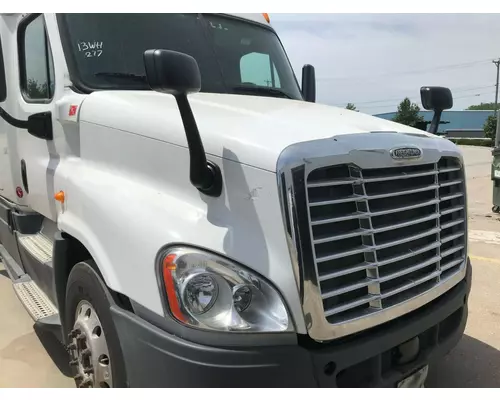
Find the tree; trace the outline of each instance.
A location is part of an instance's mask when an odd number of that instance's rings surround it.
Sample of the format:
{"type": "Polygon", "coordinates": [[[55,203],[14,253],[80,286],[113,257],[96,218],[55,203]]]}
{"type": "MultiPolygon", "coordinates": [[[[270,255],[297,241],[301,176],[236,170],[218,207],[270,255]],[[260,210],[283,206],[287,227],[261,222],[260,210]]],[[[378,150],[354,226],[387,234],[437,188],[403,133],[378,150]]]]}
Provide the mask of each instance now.
{"type": "Polygon", "coordinates": [[[41,84],[40,84],[35,80],[30,78],[27,82],[27,92],[28,96],[32,99],[39,99],[48,98],[50,97],[48,92],[47,83],[45,82],[41,84]]]}
{"type": "Polygon", "coordinates": [[[487,138],[495,139],[496,133],[497,120],[496,115],[490,115],[485,122],[483,129],[484,133],[487,138]]]}
{"type": "Polygon", "coordinates": [[[357,111],[357,110],[354,104],[352,103],[348,103],[345,108],[349,110],[356,111],[357,111]]]}
{"type": "Polygon", "coordinates": [[[393,119],[393,121],[409,126],[414,127],[420,126],[424,122],[424,118],[419,114],[420,109],[417,104],[411,102],[409,98],[405,98],[398,106],[398,110],[396,114],[393,119]]]}
{"type": "Polygon", "coordinates": [[[481,103],[478,105],[473,105],[469,106],[466,110],[495,110],[495,103],[493,102],[489,102],[491,103],[481,103]]]}

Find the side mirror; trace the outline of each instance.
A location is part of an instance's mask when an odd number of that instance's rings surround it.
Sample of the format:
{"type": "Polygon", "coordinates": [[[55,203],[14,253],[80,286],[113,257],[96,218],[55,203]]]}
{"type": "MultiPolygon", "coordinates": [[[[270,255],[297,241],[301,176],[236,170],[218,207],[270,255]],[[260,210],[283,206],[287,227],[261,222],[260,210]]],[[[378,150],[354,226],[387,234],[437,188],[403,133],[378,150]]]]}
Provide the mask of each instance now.
{"type": "Polygon", "coordinates": [[[307,64],[302,67],[302,93],[305,101],[310,102],[315,102],[316,98],[316,89],[315,68],[311,65],[307,64]]]}
{"type": "Polygon", "coordinates": [[[144,56],[145,69],[148,82],[151,88],[156,91],[177,96],[184,96],[190,93],[200,92],[201,87],[201,77],[198,65],[194,58],[186,54],[168,50],[156,49],[158,50],[149,50],[145,51],[144,56]]]}
{"type": "Polygon", "coordinates": [[[44,112],[33,114],[29,116],[27,121],[19,120],[15,118],[8,114],[5,110],[0,107],[0,117],[4,119],[7,123],[17,128],[22,129],[27,129],[30,134],[38,138],[46,140],[52,140],[53,138],[52,117],[51,112],[44,112]]]}
{"type": "Polygon", "coordinates": [[[436,134],[439,126],[441,115],[443,110],[447,110],[453,107],[453,97],[450,89],[445,87],[421,87],[420,91],[421,97],[422,106],[427,110],[433,110],[434,112],[433,118],[428,131],[431,133],[436,134]]]}
{"type": "Polygon", "coordinates": [[[51,112],[43,112],[39,113],[33,114],[28,117],[27,125],[27,129],[30,134],[38,138],[49,140],[53,140],[53,132],[52,123],[51,112]]]}
{"type": "Polygon", "coordinates": [[[199,92],[201,88],[201,77],[198,65],[194,58],[186,54],[168,50],[157,49],[145,51],[144,56],[145,71],[149,85],[154,91],[174,95],[182,118],[190,155],[190,181],[201,193],[218,198],[222,192],[222,176],[219,166],[211,161],[207,161],[206,155],[194,116],[187,97],[189,93],[199,92]]]}

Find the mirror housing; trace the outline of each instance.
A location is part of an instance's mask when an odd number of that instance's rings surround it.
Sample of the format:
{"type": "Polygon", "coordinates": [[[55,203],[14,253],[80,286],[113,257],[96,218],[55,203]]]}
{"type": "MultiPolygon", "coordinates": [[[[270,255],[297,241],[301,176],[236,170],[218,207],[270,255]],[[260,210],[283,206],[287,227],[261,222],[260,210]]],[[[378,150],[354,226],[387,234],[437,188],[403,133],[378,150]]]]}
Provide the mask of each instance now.
{"type": "Polygon", "coordinates": [[[213,197],[219,197],[222,192],[222,176],[219,166],[211,161],[207,161],[205,151],[191,107],[187,97],[189,93],[199,92],[201,88],[201,77],[198,65],[194,58],[186,54],[168,50],[155,49],[145,51],[144,56],[145,69],[148,82],[152,90],[163,93],[173,95],[176,100],[181,116],[187,140],[190,157],[190,181],[200,192],[213,197]]]}
{"type": "Polygon", "coordinates": [[[201,88],[201,77],[198,65],[194,58],[186,54],[168,50],[155,49],[157,50],[149,50],[145,51],[144,56],[145,69],[148,82],[152,90],[176,96],[199,92],[201,88]]]}
{"type": "Polygon", "coordinates": [[[28,117],[27,125],[27,129],[30,134],[38,138],[49,140],[53,140],[53,130],[52,123],[51,112],[43,112],[39,113],[33,114],[28,117]]]}
{"type": "Polygon", "coordinates": [[[310,102],[315,102],[316,98],[316,88],[315,69],[313,65],[305,64],[302,69],[302,94],[305,101],[310,102]]]}
{"type": "Polygon", "coordinates": [[[451,109],[453,106],[453,99],[452,94],[450,89],[445,87],[431,87],[422,87],[420,90],[422,106],[427,110],[432,110],[434,111],[439,110],[443,111],[444,110],[451,109]]]}
{"type": "Polygon", "coordinates": [[[433,110],[434,112],[433,118],[428,131],[433,134],[437,134],[438,127],[440,122],[442,111],[453,107],[453,97],[450,89],[445,87],[437,87],[427,86],[420,89],[422,107],[427,110],[433,110]]]}

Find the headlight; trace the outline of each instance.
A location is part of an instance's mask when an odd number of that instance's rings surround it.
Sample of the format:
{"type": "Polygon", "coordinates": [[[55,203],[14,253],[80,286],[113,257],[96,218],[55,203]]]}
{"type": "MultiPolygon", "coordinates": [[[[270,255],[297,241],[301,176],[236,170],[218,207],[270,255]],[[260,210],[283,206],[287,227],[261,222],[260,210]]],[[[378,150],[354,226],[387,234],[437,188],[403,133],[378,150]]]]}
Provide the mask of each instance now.
{"type": "Polygon", "coordinates": [[[290,331],[292,327],[285,305],[281,297],[275,289],[261,278],[231,261],[207,252],[185,247],[176,247],[168,250],[161,258],[163,279],[168,301],[168,306],[172,315],[179,321],[187,325],[200,328],[221,331],[270,332],[290,331]]]}

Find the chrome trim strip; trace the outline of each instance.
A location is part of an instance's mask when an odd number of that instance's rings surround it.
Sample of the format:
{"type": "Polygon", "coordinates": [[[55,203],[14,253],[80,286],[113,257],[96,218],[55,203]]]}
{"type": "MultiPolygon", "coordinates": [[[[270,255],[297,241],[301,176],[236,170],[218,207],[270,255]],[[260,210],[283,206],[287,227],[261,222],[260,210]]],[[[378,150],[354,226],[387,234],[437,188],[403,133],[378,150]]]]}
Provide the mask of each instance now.
{"type": "MultiPolygon", "coordinates": [[[[294,195],[296,190],[306,190],[299,196],[307,196],[307,176],[311,170],[335,164],[353,164],[363,169],[437,163],[441,157],[457,157],[463,166],[463,158],[459,148],[448,140],[434,136],[388,132],[374,132],[361,134],[339,135],[331,138],[315,140],[291,145],[282,152],[277,161],[277,177],[279,189],[283,183],[288,191],[294,195]],[[394,160],[388,151],[398,146],[418,146],[422,151],[422,157],[417,160],[394,160]],[[304,188],[293,187],[292,170],[294,180],[303,182],[304,188]]],[[[346,336],[378,325],[402,316],[423,306],[445,293],[465,278],[468,246],[467,241],[468,224],[467,219],[467,194],[464,186],[464,206],[455,208],[454,211],[465,209],[465,242],[463,260],[458,271],[445,279],[439,278],[442,269],[435,272],[437,281],[433,287],[409,300],[391,307],[376,310],[366,315],[337,324],[329,323],[326,317],[349,309],[350,304],[341,305],[338,309],[324,310],[319,285],[319,274],[315,263],[310,260],[316,258],[312,244],[312,226],[358,218],[370,217],[369,213],[359,212],[355,214],[326,220],[310,221],[306,229],[297,219],[297,209],[309,215],[309,208],[302,210],[303,204],[295,204],[295,223],[292,229],[295,240],[287,233],[291,261],[298,285],[301,289],[301,300],[309,336],[317,341],[327,341],[346,336]],[[307,248],[308,253],[300,249],[307,248]]],[[[354,306],[370,303],[381,295],[370,295],[353,302],[354,306]]],[[[415,208],[438,203],[435,199],[415,206],[415,208]]],[[[283,198],[281,189],[279,191],[282,210],[287,199],[283,198]]],[[[463,178],[459,183],[466,183],[465,171],[462,170],[463,178]]],[[[439,214],[444,215],[453,211],[445,210],[439,214]]],[[[448,172],[448,169],[441,169],[437,173],[448,172]]],[[[442,259],[449,250],[440,254],[442,259]]],[[[371,215],[383,215],[383,213],[372,213],[371,215]]],[[[439,233],[441,229],[437,228],[435,232],[439,233]]],[[[447,263],[443,268],[450,268],[447,263]]],[[[443,186],[434,185],[438,188],[443,186]]],[[[429,187],[424,190],[433,189],[429,187]]]]}

